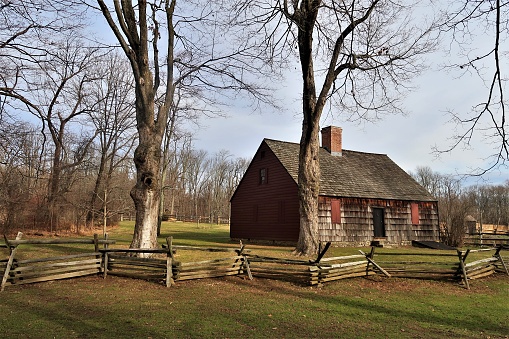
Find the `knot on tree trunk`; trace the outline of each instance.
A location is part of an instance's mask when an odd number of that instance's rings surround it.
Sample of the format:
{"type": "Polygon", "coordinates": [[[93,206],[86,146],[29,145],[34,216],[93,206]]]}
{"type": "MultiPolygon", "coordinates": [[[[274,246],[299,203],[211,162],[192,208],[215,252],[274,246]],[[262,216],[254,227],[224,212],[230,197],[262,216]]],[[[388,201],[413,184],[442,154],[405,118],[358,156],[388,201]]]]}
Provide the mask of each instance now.
{"type": "Polygon", "coordinates": [[[141,179],[141,180],[145,186],[149,187],[147,188],[152,188],[152,186],[154,182],[152,173],[143,173],[141,179]]]}

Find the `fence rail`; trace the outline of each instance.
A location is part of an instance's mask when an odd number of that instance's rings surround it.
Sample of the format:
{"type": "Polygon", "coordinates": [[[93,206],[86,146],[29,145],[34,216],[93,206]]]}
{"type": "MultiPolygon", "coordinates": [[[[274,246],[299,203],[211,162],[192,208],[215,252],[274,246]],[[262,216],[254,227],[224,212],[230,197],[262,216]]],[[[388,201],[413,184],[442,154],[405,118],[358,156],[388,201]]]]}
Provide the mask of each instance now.
{"type": "MultiPolygon", "coordinates": [[[[193,215],[167,214],[163,214],[162,219],[164,221],[168,221],[191,222],[195,223],[218,224],[230,224],[230,218],[223,216],[199,216],[193,215]]],[[[135,219],[135,212],[130,213],[122,213],[120,217],[121,221],[125,220],[134,221],[135,219]]]]}
{"type": "Polygon", "coordinates": [[[493,232],[489,232],[475,233],[469,234],[464,238],[464,242],[466,245],[481,246],[491,246],[495,247],[499,245],[509,245],[509,231],[494,231],[493,232]]]}
{"type": "Polygon", "coordinates": [[[320,261],[320,263],[310,267],[311,277],[311,285],[320,284],[336,280],[350,278],[372,275],[376,274],[372,266],[363,253],[358,255],[354,255],[338,257],[325,258],[320,261]],[[350,261],[350,260],[362,258],[365,260],[350,261]]]}
{"type": "Polygon", "coordinates": [[[246,275],[251,279],[255,277],[281,280],[315,285],[342,279],[380,274],[389,277],[398,277],[428,279],[443,279],[460,281],[469,289],[469,281],[481,278],[499,272],[509,275],[507,263],[509,258],[502,256],[502,251],[509,248],[500,245],[495,249],[466,250],[431,252],[396,252],[379,250],[375,253],[375,247],[371,247],[371,252],[337,257],[324,257],[331,244],[326,244],[315,260],[289,259],[252,255],[240,241],[240,248],[204,247],[172,245],[173,239],[169,237],[162,249],[142,249],[108,248],[116,241],[107,239],[101,240],[96,236],[92,239],[21,239],[23,234],[19,233],[15,240],[5,239],[5,246],[10,252],[8,259],[0,260],[1,291],[7,286],[102,274],[104,278],[110,275],[149,280],[164,284],[169,287],[179,281],[216,277],[246,275]],[[17,259],[18,246],[27,244],[37,245],[46,244],[94,244],[94,252],[21,260],[17,259]],[[176,259],[178,251],[198,251],[204,253],[203,261],[183,262],[176,259]],[[234,253],[221,258],[207,258],[206,252],[234,253]],[[135,252],[160,256],[147,258],[131,256],[135,252]],[[468,262],[470,254],[480,252],[474,261],[468,262]],[[487,257],[480,258],[485,252],[487,257]]]}
{"type": "Polygon", "coordinates": [[[2,277],[0,290],[3,291],[6,285],[17,285],[71,278],[97,274],[103,270],[103,265],[102,254],[98,251],[100,243],[105,245],[115,243],[115,241],[98,239],[97,235],[92,239],[21,239],[23,233],[19,232],[15,240],[9,240],[5,237],[5,247],[9,249],[10,254],[8,259],[0,263],[0,273],[2,277]],[[18,247],[23,244],[30,244],[34,245],[47,244],[94,244],[94,252],[76,254],[61,256],[22,260],[16,259],[18,247]]]}

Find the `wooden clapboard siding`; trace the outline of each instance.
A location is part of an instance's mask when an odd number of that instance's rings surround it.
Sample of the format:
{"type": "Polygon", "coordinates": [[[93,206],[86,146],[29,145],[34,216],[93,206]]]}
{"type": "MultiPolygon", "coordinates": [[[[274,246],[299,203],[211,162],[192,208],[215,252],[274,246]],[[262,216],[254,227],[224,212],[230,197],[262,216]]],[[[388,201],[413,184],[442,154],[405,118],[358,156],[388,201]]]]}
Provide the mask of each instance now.
{"type": "Polygon", "coordinates": [[[231,238],[286,241],[296,241],[298,237],[299,225],[297,185],[267,145],[262,144],[257,152],[231,200],[231,238]],[[261,168],[267,169],[267,183],[261,184],[259,178],[261,168]]]}

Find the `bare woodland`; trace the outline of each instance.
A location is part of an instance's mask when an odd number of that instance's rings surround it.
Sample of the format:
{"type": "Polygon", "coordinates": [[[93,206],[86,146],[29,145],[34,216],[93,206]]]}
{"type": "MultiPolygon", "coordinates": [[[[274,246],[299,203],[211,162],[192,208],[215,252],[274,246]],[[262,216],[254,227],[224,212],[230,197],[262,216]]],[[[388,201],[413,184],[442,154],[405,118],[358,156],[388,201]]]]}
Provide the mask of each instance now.
{"type": "MultiPolygon", "coordinates": [[[[318,136],[322,114],[329,111],[353,120],[377,120],[385,113],[401,112],[400,100],[411,87],[410,81],[425,68],[425,56],[436,48],[441,34],[448,33],[463,51],[454,67],[477,74],[487,85],[486,101],[475,106],[469,114],[451,111],[453,119],[463,126],[450,149],[469,141],[475,133],[482,133],[497,146],[485,171],[505,165],[508,158],[508,142],[504,92],[506,77],[501,66],[502,47],[507,31],[507,4],[496,1],[469,1],[435,17],[420,16],[414,8],[423,2],[372,0],[340,1],[177,1],[88,1],[56,0],[12,1],[2,0],[0,6],[0,225],[4,232],[27,228],[57,232],[113,223],[122,215],[135,214],[136,218],[132,247],[156,248],[161,220],[167,215],[207,216],[212,220],[229,215],[229,199],[250,162],[236,157],[224,149],[211,153],[193,148],[193,134],[185,126],[198,125],[204,117],[222,117],[221,107],[241,95],[257,111],[263,106],[278,106],[267,84],[296,64],[302,77],[302,129],[299,168],[299,188],[301,227],[296,253],[313,254],[318,250],[317,216],[319,183],[318,136]],[[465,44],[480,21],[485,22],[483,29],[495,37],[492,49],[477,55],[465,44]],[[92,13],[111,31],[112,41],[87,36],[86,28],[92,13]],[[493,73],[483,71],[483,62],[492,62],[493,73]]],[[[441,218],[450,224],[459,223],[460,216],[481,208],[473,197],[489,193],[500,197],[500,212],[483,212],[483,217],[492,222],[507,222],[508,186],[462,188],[459,182],[421,168],[416,175],[431,193],[444,200],[441,218]],[[426,185],[424,171],[440,183],[440,189],[426,185]],[[461,208],[452,207],[453,201],[460,201],[461,208]]],[[[451,244],[458,240],[451,230],[451,244]]]]}
{"type": "MultiPolygon", "coordinates": [[[[6,232],[22,229],[46,230],[52,232],[75,230],[116,221],[122,214],[135,216],[135,210],[129,192],[136,182],[136,172],[132,165],[135,147],[139,144],[136,127],[135,82],[129,63],[124,57],[110,48],[91,47],[76,31],[81,26],[73,20],[72,26],[65,20],[72,14],[64,8],[55,8],[54,12],[46,13],[51,20],[44,24],[33,16],[39,6],[49,5],[43,2],[29,2],[34,7],[18,6],[7,3],[3,9],[6,30],[2,31],[2,63],[5,67],[1,75],[1,117],[2,229],[6,232]],[[51,40],[47,40],[50,32],[60,32],[51,40]]],[[[238,159],[224,150],[216,155],[193,149],[191,134],[173,127],[164,148],[164,172],[166,176],[161,192],[169,204],[162,206],[161,213],[208,217],[212,220],[229,217],[229,198],[247,164],[246,159],[238,159]]],[[[192,118],[180,106],[180,115],[172,114],[172,121],[192,118]]]]}
{"type": "Polygon", "coordinates": [[[429,166],[424,167],[418,167],[414,172],[410,173],[416,181],[424,187],[438,200],[438,204],[441,227],[442,241],[452,246],[462,246],[465,235],[468,231],[466,221],[467,217],[473,218],[479,225],[479,231],[482,231],[482,224],[505,225],[509,225],[509,180],[500,185],[491,185],[481,184],[465,186],[459,178],[452,175],[435,172],[429,166]]]}

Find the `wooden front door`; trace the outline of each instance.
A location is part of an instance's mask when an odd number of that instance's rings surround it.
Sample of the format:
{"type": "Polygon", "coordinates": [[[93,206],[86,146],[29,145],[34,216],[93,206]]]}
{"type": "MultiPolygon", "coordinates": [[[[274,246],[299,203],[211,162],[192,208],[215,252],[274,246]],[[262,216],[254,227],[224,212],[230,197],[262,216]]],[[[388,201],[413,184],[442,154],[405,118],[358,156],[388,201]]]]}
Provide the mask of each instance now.
{"type": "Polygon", "coordinates": [[[373,215],[374,237],[376,238],[381,237],[385,237],[385,232],[384,213],[384,209],[382,208],[374,208],[372,209],[373,215]]]}

